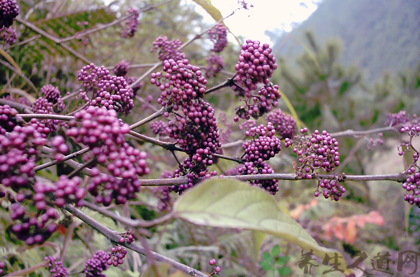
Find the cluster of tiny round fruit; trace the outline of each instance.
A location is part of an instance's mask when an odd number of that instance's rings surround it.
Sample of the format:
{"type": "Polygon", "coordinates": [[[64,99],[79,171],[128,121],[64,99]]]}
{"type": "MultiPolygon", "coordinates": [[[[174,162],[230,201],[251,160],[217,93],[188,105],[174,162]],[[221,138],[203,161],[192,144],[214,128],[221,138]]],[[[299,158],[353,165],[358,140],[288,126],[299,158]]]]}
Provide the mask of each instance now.
{"type": "Polygon", "coordinates": [[[402,127],[401,130],[403,133],[407,133],[410,138],[409,142],[403,142],[399,147],[399,155],[402,156],[405,152],[409,151],[413,151],[413,162],[405,172],[406,174],[410,175],[402,186],[409,194],[405,195],[404,200],[413,205],[417,205],[420,209],[420,167],[418,163],[420,155],[419,151],[412,145],[412,141],[414,137],[420,136],[420,125],[415,125],[410,127],[408,126],[402,127]]]}
{"type": "MultiPolygon", "coordinates": [[[[126,80],[127,84],[131,86],[137,79],[136,77],[132,77],[128,76],[129,64],[126,60],[122,60],[113,68],[113,72],[116,76],[120,76],[124,78],[126,80]]],[[[134,97],[135,97],[138,91],[143,87],[144,83],[142,81],[133,86],[132,86],[134,97]]]]}
{"type": "Polygon", "coordinates": [[[179,48],[182,44],[181,40],[175,39],[171,41],[170,42],[166,36],[159,36],[153,43],[153,47],[150,52],[154,52],[158,51],[158,56],[159,60],[163,61],[171,59],[175,61],[182,60],[186,58],[186,56],[179,48]]]}
{"type": "Polygon", "coordinates": [[[69,275],[67,269],[64,267],[63,262],[60,261],[56,258],[52,256],[47,256],[49,257],[45,257],[44,267],[48,268],[50,272],[52,277],[68,277],[69,275]]]}
{"type": "Polygon", "coordinates": [[[227,34],[227,29],[222,23],[218,23],[208,32],[210,39],[213,41],[214,45],[213,49],[210,51],[219,52],[217,53],[222,52],[224,48],[228,45],[227,34]]]}
{"type": "Polygon", "coordinates": [[[138,19],[140,12],[137,8],[132,7],[128,10],[128,14],[131,15],[130,20],[126,22],[127,28],[123,31],[122,32],[122,37],[126,38],[130,38],[134,36],[140,23],[138,19]]]}
{"type": "MultiPolygon", "coordinates": [[[[267,126],[262,125],[249,128],[245,133],[247,137],[252,137],[251,142],[244,142],[243,145],[245,152],[243,157],[246,162],[242,165],[239,165],[237,169],[239,174],[243,175],[260,174],[272,174],[274,171],[266,161],[275,156],[281,149],[281,140],[273,135],[276,133],[272,124],[268,122],[267,126]]],[[[261,187],[274,195],[279,190],[278,181],[274,179],[268,180],[254,180],[249,182],[252,184],[261,187]]]]}
{"type": "Polygon", "coordinates": [[[14,0],[0,0],[0,28],[5,27],[10,27],[13,23],[14,19],[19,15],[19,7],[16,1],[14,0]]]}
{"type": "MultiPolygon", "coordinates": [[[[34,169],[36,165],[35,160],[39,153],[40,147],[45,145],[47,141],[44,134],[38,132],[36,123],[31,123],[23,127],[18,125],[14,127],[13,131],[8,134],[0,135],[0,183],[17,191],[22,187],[27,187],[35,174],[34,169]]],[[[37,122],[34,120],[30,122],[37,122]]]]}
{"type": "Polygon", "coordinates": [[[180,108],[186,108],[191,100],[203,97],[206,91],[207,81],[198,67],[189,64],[189,60],[185,59],[176,61],[172,59],[168,60],[165,60],[163,64],[163,72],[151,73],[151,83],[159,87],[162,92],[161,96],[157,100],[163,107],[167,106],[174,105],[174,111],[176,111],[180,108]]]}
{"type": "Polygon", "coordinates": [[[297,126],[296,121],[291,115],[287,115],[280,109],[275,109],[275,110],[269,113],[266,117],[266,123],[270,122],[274,127],[277,133],[278,134],[279,134],[282,139],[287,139],[285,138],[293,139],[295,134],[297,131],[297,126]]]}
{"type": "MultiPolygon", "coordinates": [[[[61,98],[60,92],[59,92],[58,88],[49,84],[42,87],[41,92],[46,98],[40,97],[33,103],[32,108],[33,112],[37,114],[55,114],[54,110],[54,106],[57,106],[57,110],[60,111],[64,110],[65,105],[61,98]]],[[[60,120],[52,119],[41,119],[40,122],[46,126],[52,131],[56,131],[60,126],[68,126],[60,120]]]]}
{"type": "Polygon", "coordinates": [[[159,120],[151,123],[150,124],[152,131],[155,135],[166,136],[168,135],[167,129],[168,127],[166,123],[163,121],[159,120]]]}
{"type": "Polygon", "coordinates": [[[111,76],[109,71],[104,67],[97,67],[93,63],[82,68],[77,74],[78,80],[82,82],[84,89],[80,89],[80,96],[91,106],[105,107],[107,109],[112,109],[125,114],[129,114],[134,106],[134,94],[133,90],[127,82],[124,77],[118,76],[111,76]],[[92,93],[91,99],[89,98],[88,93],[92,93]]]}
{"type": "Polygon", "coordinates": [[[107,260],[107,264],[110,265],[114,265],[112,266],[116,267],[124,263],[124,259],[128,251],[121,246],[116,246],[118,247],[113,247],[111,248],[111,252],[109,255],[109,259],[107,260]]]}
{"type": "Polygon", "coordinates": [[[96,252],[92,258],[87,260],[85,267],[83,272],[86,274],[86,277],[106,277],[106,275],[101,273],[109,268],[108,260],[110,260],[111,256],[110,254],[105,252],[101,250],[100,250],[96,252]]]}
{"type": "Polygon", "coordinates": [[[216,274],[220,274],[221,270],[221,268],[220,267],[215,264],[217,264],[217,260],[216,259],[212,259],[209,261],[209,265],[212,266],[213,270],[213,272],[208,276],[214,276],[216,274]]]}
{"type": "Polygon", "coordinates": [[[257,89],[257,84],[262,83],[266,85],[270,82],[268,79],[272,77],[273,71],[277,69],[276,59],[272,53],[272,50],[267,43],[261,45],[260,41],[247,40],[245,44],[242,46],[242,50],[239,57],[239,60],[235,68],[237,72],[237,76],[235,80],[241,85],[246,92],[257,89]]]}
{"type": "Polygon", "coordinates": [[[251,91],[248,91],[243,94],[245,102],[245,106],[243,106],[236,108],[236,113],[237,117],[233,118],[236,123],[240,118],[248,120],[252,117],[255,119],[257,119],[273,109],[273,107],[278,107],[278,101],[281,97],[278,86],[271,83],[269,83],[260,88],[257,95],[253,95],[251,91]]]}
{"type": "Polygon", "coordinates": [[[19,121],[23,122],[22,121],[22,118],[16,116],[18,114],[17,110],[7,105],[0,105],[0,135],[5,135],[7,131],[8,132],[12,131],[13,130],[15,126],[17,126],[19,121]]]}
{"type": "MultiPolygon", "coordinates": [[[[293,147],[293,152],[298,155],[298,163],[294,163],[294,168],[298,178],[307,179],[312,179],[319,168],[328,173],[332,171],[340,164],[339,149],[339,142],[334,138],[325,130],[320,133],[317,129],[311,134],[307,134],[308,130],[307,128],[303,128],[300,132],[302,134],[296,135],[293,139],[285,138],[285,147],[293,147]]],[[[345,188],[337,182],[336,178],[332,179],[323,179],[317,177],[318,181],[318,187],[314,194],[317,197],[322,193],[319,191],[320,187],[325,198],[329,198],[338,201],[342,194],[346,192],[345,188]]]]}

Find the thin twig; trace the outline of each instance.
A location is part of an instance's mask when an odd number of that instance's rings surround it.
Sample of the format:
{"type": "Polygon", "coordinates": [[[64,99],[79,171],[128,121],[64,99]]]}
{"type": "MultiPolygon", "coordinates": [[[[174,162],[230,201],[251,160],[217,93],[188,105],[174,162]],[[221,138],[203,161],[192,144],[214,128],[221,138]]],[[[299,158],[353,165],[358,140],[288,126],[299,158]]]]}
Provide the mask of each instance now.
{"type": "Polygon", "coordinates": [[[23,72],[19,72],[19,70],[14,67],[7,62],[0,60],[0,63],[7,67],[13,71],[19,76],[23,78],[29,85],[30,86],[34,89],[34,91],[38,93],[38,89],[35,86],[30,80],[30,79],[23,74],[23,72]]]}
{"type": "MultiPolygon", "coordinates": [[[[61,162],[66,161],[75,157],[81,155],[90,151],[90,147],[85,147],[85,148],[70,154],[66,156],[65,155],[62,161],[59,161],[61,162]]],[[[54,165],[58,163],[60,163],[56,160],[53,161],[49,162],[48,162],[35,167],[34,170],[34,171],[38,171],[43,169],[54,165]]],[[[52,149],[45,146],[41,148],[43,149],[41,150],[46,150],[46,152],[51,152],[52,149]]]]}
{"type": "Polygon", "coordinates": [[[69,121],[75,119],[75,117],[73,116],[62,115],[50,114],[20,114],[16,115],[22,117],[20,118],[25,118],[29,119],[33,118],[44,119],[51,119],[69,121]]]}
{"type": "Polygon", "coordinates": [[[151,115],[131,125],[130,124],[130,129],[134,129],[135,128],[143,125],[161,116],[166,112],[170,112],[173,108],[173,106],[168,106],[170,107],[162,108],[151,115]]]}
{"type": "MultiPolygon", "coordinates": [[[[120,243],[120,237],[116,231],[110,229],[96,221],[79,210],[71,205],[66,205],[64,208],[69,212],[84,222],[103,235],[112,241],[113,243],[121,245],[138,253],[145,255],[146,251],[143,247],[138,245],[134,243],[129,244],[127,243],[120,243]]],[[[207,275],[195,269],[180,263],[169,258],[159,254],[151,251],[151,254],[154,260],[161,262],[169,263],[172,267],[188,274],[192,276],[201,277],[207,277],[207,275]]]]}
{"type": "Polygon", "coordinates": [[[228,79],[224,82],[207,90],[205,93],[205,94],[209,94],[210,93],[218,90],[222,88],[231,86],[236,84],[235,83],[234,78],[236,77],[236,73],[234,76],[228,79]]]}

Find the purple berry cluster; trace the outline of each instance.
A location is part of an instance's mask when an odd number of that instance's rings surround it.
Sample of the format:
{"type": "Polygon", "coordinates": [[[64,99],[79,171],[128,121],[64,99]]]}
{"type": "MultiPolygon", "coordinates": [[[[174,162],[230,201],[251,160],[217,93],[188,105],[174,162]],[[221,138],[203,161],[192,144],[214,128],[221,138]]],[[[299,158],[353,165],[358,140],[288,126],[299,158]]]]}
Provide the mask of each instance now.
{"type": "Polygon", "coordinates": [[[45,257],[44,267],[46,267],[50,272],[52,277],[68,277],[69,275],[67,270],[64,266],[62,262],[57,260],[56,258],[52,256],[47,256],[49,257],[45,257]]]}
{"type": "MultiPolygon", "coordinates": [[[[193,179],[201,177],[209,177],[216,172],[208,173],[208,167],[214,163],[213,153],[217,153],[221,146],[218,130],[218,125],[215,116],[215,111],[210,105],[202,99],[206,91],[207,81],[198,67],[190,65],[188,59],[175,61],[173,60],[164,60],[164,72],[152,73],[151,83],[156,85],[161,89],[162,93],[158,101],[163,107],[172,105],[175,119],[169,122],[167,130],[170,137],[176,140],[180,148],[184,150],[189,156],[174,173],[174,177],[185,176],[189,178],[188,184],[170,187],[172,191],[181,192],[193,186],[193,179]]],[[[165,113],[164,116],[169,117],[170,113],[165,113]]]]}
{"type": "Polygon", "coordinates": [[[159,57],[158,55],[159,60],[163,61],[172,59],[176,61],[180,60],[184,60],[186,57],[184,53],[180,50],[178,49],[182,44],[181,40],[175,39],[171,41],[170,42],[166,36],[159,36],[153,43],[153,47],[151,51],[152,52],[158,51],[159,57]]]}
{"type": "Polygon", "coordinates": [[[210,37],[214,44],[212,51],[220,53],[228,45],[227,34],[227,28],[222,23],[218,23],[220,24],[215,25],[215,27],[211,29],[208,33],[210,37]]]}
{"type": "Polygon", "coordinates": [[[23,194],[22,189],[16,197],[17,202],[12,204],[11,209],[11,219],[17,222],[11,226],[14,235],[20,240],[25,241],[27,245],[31,246],[35,244],[43,244],[57,229],[56,221],[58,218],[58,214],[54,208],[48,207],[44,199],[44,193],[36,193],[34,196],[31,191],[27,190],[23,194]],[[29,206],[21,204],[26,200],[30,200],[32,198],[33,202],[29,206]],[[37,203],[34,206],[35,210],[31,207],[33,203],[37,203]]]}
{"type": "Polygon", "coordinates": [[[220,267],[215,264],[217,264],[217,260],[216,259],[212,259],[209,261],[209,265],[212,266],[213,270],[213,271],[210,275],[210,276],[214,276],[216,274],[220,274],[221,270],[221,268],[220,267]]]}
{"type": "Polygon", "coordinates": [[[137,8],[132,7],[128,10],[128,14],[131,15],[130,20],[126,22],[127,28],[122,32],[121,36],[124,38],[130,38],[134,36],[140,23],[138,19],[140,12],[137,8]]]}
{"type": "Polygon", "coordinates": [[[19,15],[19,7],[16,1],[14,0],[0,0],[0,28],[5,27],[10,27],[13,23],[14,19],[19,15]]]}
{"type": "Polygon", "coordinates": [[[222,57],[215,54],[216,53],[211,53],[210,57],[206,59],[207,63],[206,74],[205,74],[207,78],[214,77],[216,77],[219,72],[224,68],[224,62],[222,57]]]}
{"type": "Polygon", "coordinates": [[[35,193],[34,200],[37,206],[40,205],[45,207],[47,199],[46,201],[45,195],[54,195],[53,200],[47,201],[59,207],[63,207],[67,203],[76,203],[77,206],[82,206],[84,198],[86,194],[86,189],[80,187],[82,180],[80,177],[76,176],[70,179],[65,175],[61,175],[58,180],[54,185],[50,185],[45,183],[39,182],[35,183],[35,193]]]}
{"type": "Polygon", "coordinates": [[[7,131],[8,132],[12,131],[18,124],[20,120],[22,123],[22,119],[20,117],[16,117],[18,113],[17,110],[7,105],[0,105],[0,135],[5,135],[7,131]]]}
{"type": "Polygon", "coordinates": [[[69,147],[65,144],[65,140],[64,137],[60,136],[54,136],[56,137],[52,138],[51,143],[53,149],[56,154],[55,155],[55,159],[59,162],[63,161],[64,157],[64,155],[68,153],[69,149],[69,147]]]}
{"type": "Polygon", "coordinates": [[[266,113],[271,111],[273,108],[278,106],[278,101],[281,97],[278,86],[270,83],[260,88],[257,95],[253,95],[251,91],[244,93],[245,105],[240,107],[236,108],[236,116],[233,121],[238,122],[239,118],[249,120],[252,116],[255,120],[262,116],[266,113]]]}
{"type": "Polygon", "coordinates": [[[159,87],[162,92],[161,96],[157,100],[163,107],[173,105],[175,111],[183,107],[184,104],[187,104],[194,99],[202,98],[206,91],[207,81],[198,67],[189,64],[189,60],[185,59],[176,61],[172,59],[168,60],[165,60],[163,66],[163,72],[151,73],[151,83],[159,87]]]}
{"type": "Polygon", "coordinates": [[[111,249],[111,253],[107,262],[108,265],[114,265],[112,266],[117,267],[120,265],[124,263],[124,259],[127,253],[127,250],[120,246],[116,246],[118,247],[112,247],[111,249]]]}
{"type": "Polygon", "coordinates": [[[130,230],[126,232],[121,234],[122,236],[119,241],[119,242],[123,244],[126,243],[130,244],[130,243],[134,242],[135,239],[134,236],[133,232],[130,230]]]}
{"type": "Polygon", "coordinates": [[[84,270],[86,277],[105,277],[107,276],[101,272],[106,271],[109,267],[108,260],[110,260],[111,256],[111,255],[101,250],[96,252],[92,258],[87,260],[84,270]]]}
{"type": "Polygon", "coordinates": [[[215,176],[217,172],[208,172],[208,167],[215,162],[213,154],[218,152],[221,146],[218,130],[218,125],[215,116],[215,111],[209,104],[200,98],[189,102],[184,102],[182,109],[183,116],[175,121],[170,121],[168,127],[170,137],[176,139],[179,147],[185,151],[189,156],[183,163],[174,173],[174,177],[187,176],[189,180],[187,184],[178,186],[171,186],[172,191],[181,192],[193,186],[194,179],[198,178],[215,176]]]}
{"type": "Polygon", "coordinates": [[[123,204],[129,199],[135,199],[135,193],[140,192],[140,181],[136,178],[147,174],[151,171],[147,166],[146,162],[147,154],[132,147],[125,140],[124,135],[130,131],[129,126],[123,123],[119,120],[115,111],[97,107],[90,107],[75,114],[75,119],[68,124],[73,128],[67,130],[67,136],[74,137],[77,142],[82,143],[90,147],[94,156],[95,163],[104,166],[111,175],[101,174],[98,168],[92,168],[92,174],[94,177],[88,189],[90,193],[96,197],[96,201],[105,205],[109,205],[114,198],[117,204],[123,204]],[[103,193],[98,193],[101,186],[103,189],[103,193]],[[77,127],[80,121],[81,127],[77,127]]]}
{"type": "Polygon", "coordinates": [[[97,67],[93,63],[82,68],[77,74],[78,80],[83,83],[84,89],[80,89],[80,95],[85,101],[90,103],[90,106],[95,106],[104,107],[111,110],[112,109],[122,113],[127,114],[131,111],[134,106],[134,94],[133,90],[127,82],[124,77],[118,76],[111,76],[109,71],[104,67],[97,67]],[[91,93],[91,98],[87,95],[91,93]]]}
{"type": "Polygon", "coordinates": [[[6,96],[2,99],[4,99],[21,104],[25,105],[30,107],[32,105],[26,97],[19,97],[16,99],[10,94],[6,96]]]}
{"type": "Polygon", "coordinates": [[[409,194],[405,195],[404,200],[413,205],[417,205],[420,209],[420,167],[418,163],[420,155],[420,152],[412,145],[412,141],[414,137],[420,137],[420,125],[415,124],[415,125],[410,127],[406,126],[401,128],[401,133],[407,133],[410,138],[409,142],[403,142],[399,147],[399,155],[402,156],[405,152],[412,151],[413,163],[408,167],[410,168],[403,173],[410,175],[402,186],[409,194]]]}
{"type": "MultiPolygon", "coordinates": [[[[113,72],[116,76],[120,76],[124,78],[126,81],[129,86],[137,80],[137,78],[128,76],[129,64],[126,60],[122,60],[114,67],[113,72]]],[[[140,82],[133,87],[132,86],[134,97],[135,97],[137,93],[143,86],[143,82],[140,82]]]]}
{"type": "Polygon", "coordinates": [[[155,135],[163,136],[167,136],[168,134],[167,128],[168,128],[167,124],[163,121],[158,120],[151,123],[150,124],[152,130],[155,135]]]}
{"type": "Polygon", "coordinates": [[[260,41],[247,40],[245,44],[242,46],[242,50],[240,54],[238,63],[235,67],[237,74],[236,81],[241,85],[243,85],[245,92],[252,90],[257,90],[257,84],[264,83],[266,86],[269,82],[268,78],[271,78],[273,71],[277,69],[276,59],[272,53],[272,50],[267,43],[261,45],[260,41]]]}
{"type": "Polygon", "coordinates": [[[279,134],[282,139],[287,139],[285,138],[293,139],[295,134],[297,131],[297,127],[295,119],[290,115],[286,115],[281,109],[276,109],[268,114],[266,117],[266,122],[268,123],[270,122],[274,127],[277,133],[278,134],[279,134]]]}
{"type": "MultiPolygon", "coordinates": [[[[339,144],[337,140],[331,137],[327,131],[320,132],[316,130],[311,134],[306,134],[308,131],[307,127],[300,130],[301,134],[296,136],[293,139],[285,138],[285,147],[293,147],[293,152],[298,155],[298,164],[294,162],[294,168],[298,178],[307,179],[312,179],[317,170],[321,169],[326,172],[332,172],[336,167],[340,165],[339,144]]],[[[338,183],[336,179],[324,179],[316,177],[319,180],[318,187],[314,194],[316,197],[320,195],[319,187],[323,191],[322,193],[326,199],[327,198],[338,201],[342,195],[346,190],[342,185],[338,183]]]]}
{"type": "Polygon", "coordinates": [[[413,119],[411,119],[411,116],[404,111],[400,111],[399,113],[392,114],[388,114],[386,123],[384,123],[388,126],[398,126],[401,133],[409,132],[413,127],[416,128],[414,127],[420,126],[420,120],[415,113],[414,115],[413,113],[413,119]]]}
{"type": "MultiPolygon", "coordinates": [[[[244,142],[243,146],[245,150],[244,159],[246,161],[244,165],[239,165],[238,169],[238,173],[242,175],[259,174],[271,174],[275,171],[265,162],[280,152],[281,148],[281,140],[275,136],[274,126],[269,123],[266,126],[262,125],[250,128],[245,135],[252,138],[250,142],[244,142]]],[[[270,180],[257,180],[251,181],[251,185],[256,185],[266,190],[274,195],[279,189],[277,180],[272,179],[270,180]]]]}
{"type": "Polygon", "coordinates": [[[0,29],[0,40],[3,40],[6,44],[10,45],[14,44],[17,40],[17,34],[15,30],[11,27],[3,27],[1,28],[0,29]]]}
{"type": "MultiPolygon", "coordinates": [[[[10,187],[16,191],[23,187],[27,187],[33,179],[35,174],[34,169],[36,165],[35,160],[39,153],[39,148],[47,143],[45,135],[38,131],[37,125],[34,123],[24,126],[15,126],[12,132],[8,134],[0,135],[0,183],[7,187],[10,187]]],[[[34,119],[30,122],[37,122],[34,119]]]]}
{"type": "MultiPolygon", "coordinates": [[[[65,106],[64,102],[61,100],[61,96],[58,88],[49,84],[41,87],[41,91],[46,98],[40,97],[33,103],[32,108],[33,112],[39,114],[55,114],[54,110],[54,106],[57,105],[57,110],[62,111],[65,106]]],[[[60,126],[68,126],[60,120],[52,119],[41,119],[40,122],[46,126],[52,131],[56,131],[60,126]]]]}

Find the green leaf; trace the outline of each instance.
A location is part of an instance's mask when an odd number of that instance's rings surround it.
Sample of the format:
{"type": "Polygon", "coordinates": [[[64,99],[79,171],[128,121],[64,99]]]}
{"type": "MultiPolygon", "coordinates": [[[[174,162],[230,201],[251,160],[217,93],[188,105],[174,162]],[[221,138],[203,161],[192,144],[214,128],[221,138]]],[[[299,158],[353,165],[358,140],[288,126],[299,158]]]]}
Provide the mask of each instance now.
{"type": "Polygon", "coordinates": [[[277,257],[280,253],[280,247],[279,245],[275,245],[272,249],[271,253],[273,257],[277,257]]]}
{"type": "Polygon", "coordinates": [[[279,268],[278,271],[281,276],[286,276],[290,274],[292,272],[290,268],[286,267],[281,267],[283,268],[279,268]]]}
{"type": "Polygon", "coordinates": [[[278,258],[277,263],[277,264],[282,265],[286,265],[287,263],[290,259],[290,257],[288,256],[282,256],[278,258]]]}
{"type": "Polygon", "coordinates": [[[272,269],[271,265],[270,264],[270,263],[264,261],[260,263],[262,269],[266,271],[268,271],[272,269]]]}
{"type": "Polygon", "coordinates": [[[271,264],[272,262],[273,264],[273,258],[270,253],[269,253],[265,251],[263,254],[265,261],[266,261],[271,264]]]}
{"type": "Polygon", "coordinates": [[[327,253],[330,255],[334,253],[341,254],[337,251],[318,246],[318,244],[297,222],[288,215],[282,212],[278,206],[273,196],[260,188],[251,186],[247,183],[236,180],[224,178],[212,178],[205,181],[189,190],[178,198],[174,205],[173,213],[174,217],[181,218],[199,225],[227,228],[238,228],[262,231],[280,237],[309,251],[313,249],[313,253],[319,257],[324,258],[327,253]]]}

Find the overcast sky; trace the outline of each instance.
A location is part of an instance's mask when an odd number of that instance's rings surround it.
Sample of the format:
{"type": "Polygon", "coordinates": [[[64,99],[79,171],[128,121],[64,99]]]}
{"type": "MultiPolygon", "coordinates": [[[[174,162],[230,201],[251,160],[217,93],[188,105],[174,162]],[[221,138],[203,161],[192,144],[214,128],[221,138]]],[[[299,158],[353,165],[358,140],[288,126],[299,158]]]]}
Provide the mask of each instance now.
{"type": "MultiPolygon", "coordinates": [[[[238,11],[230,18],[225,21],[226,24],[235,35],[241,35],[246,38],[255,39],[265,42],[269,42],[269,37],[264,35],[265,30],[273,30],[277,28],[286,31],[291,31],[293,22],[300,23],[306,19],[316,10],[317,6],[314,2],[321,2],[318,0],[248,0],[247,3],[253,4],[254,7],[247,10],[243,10],[238,11]]],[[[222,12],[224,17],[229,14],[238,7],[238,0],[211,0],[211,3],[222,12]]],[[[210,22],[215,21],[207,14],[203,14],[206,20],[210,22]]],[[[199,9],[199,13],[205,13],[203,10],[199,9]]]]}

